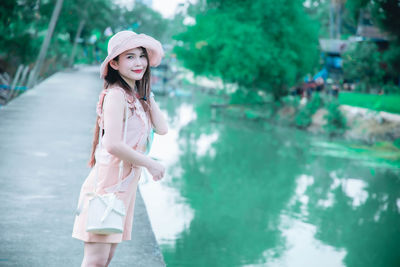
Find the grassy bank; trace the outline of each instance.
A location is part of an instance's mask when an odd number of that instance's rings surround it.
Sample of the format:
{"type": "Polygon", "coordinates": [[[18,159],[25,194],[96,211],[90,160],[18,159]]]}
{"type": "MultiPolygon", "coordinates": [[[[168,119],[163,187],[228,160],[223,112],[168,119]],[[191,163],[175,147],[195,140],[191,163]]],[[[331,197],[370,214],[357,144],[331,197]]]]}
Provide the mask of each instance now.
{"type": "Polygon", "coordinates": [[[339,103],[341,104],[360,107],[371,109],[378,111],[383,111],[400,114],[400,95],[383,95],[367,94],[352,92],[340,92],[339,97],[339,103]]]}

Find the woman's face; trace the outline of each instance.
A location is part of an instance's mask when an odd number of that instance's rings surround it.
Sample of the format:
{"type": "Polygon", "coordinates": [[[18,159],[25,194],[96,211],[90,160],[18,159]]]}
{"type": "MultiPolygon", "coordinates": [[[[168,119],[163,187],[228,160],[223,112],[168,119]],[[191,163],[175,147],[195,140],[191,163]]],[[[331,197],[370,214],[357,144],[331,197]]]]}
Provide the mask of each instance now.
{"type": "Polygon", "coordinates": [[[134,81],[142,79],[147,67],[148,63],[144,52],[142,48],[134,48],[129,50],[128,50],[119,55],[118,60],[119,61],[113,60],[110,62],[111,66],[119,72],[122,77],[126,80],[134,81]]]}

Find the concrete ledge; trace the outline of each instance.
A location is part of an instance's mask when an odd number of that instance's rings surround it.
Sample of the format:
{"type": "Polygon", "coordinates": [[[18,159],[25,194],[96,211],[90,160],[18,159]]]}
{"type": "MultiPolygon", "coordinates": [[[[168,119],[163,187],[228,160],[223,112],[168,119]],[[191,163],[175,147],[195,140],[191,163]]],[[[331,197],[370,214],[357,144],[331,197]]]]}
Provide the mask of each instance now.
{"type": "Polygon", "coordinates": [[[341,105],[340,108],[343,111],[349,114],[349,116],[357,116],[357,115],[365,117],[374,117],[378,119],[382,119],[388,122],[399,123],[400,123],[400,115],[398,114],[381,111],[377,111],[365,108],[346,105],[341,105]]]}

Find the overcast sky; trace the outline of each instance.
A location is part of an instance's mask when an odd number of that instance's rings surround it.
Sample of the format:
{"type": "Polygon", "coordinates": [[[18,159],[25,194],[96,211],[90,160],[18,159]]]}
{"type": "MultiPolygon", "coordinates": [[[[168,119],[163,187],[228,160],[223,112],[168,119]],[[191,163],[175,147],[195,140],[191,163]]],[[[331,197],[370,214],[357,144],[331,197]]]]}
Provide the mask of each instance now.
{"type": "Polygon", "coordinates": [[[173,16],[175,9],[179,3],[183,3],[186,1],[184,0],[153,0],[153,9],[157,10],[159,12],[165,17],[169,17],[169,18],[173,16]]]}
{"type": "MultiPolygon", "coordinates": [[[[152,0],[152,8],[157,11],[161,13],[165,18],[171,18],[174,14],[175,9],[179,3],[184,3],[187,1],[183,0],[152,0]]],[[[133,3],[136,1],[132,0],[114,0],[114,2],[125,6],[132,9],[133,3]]]]}

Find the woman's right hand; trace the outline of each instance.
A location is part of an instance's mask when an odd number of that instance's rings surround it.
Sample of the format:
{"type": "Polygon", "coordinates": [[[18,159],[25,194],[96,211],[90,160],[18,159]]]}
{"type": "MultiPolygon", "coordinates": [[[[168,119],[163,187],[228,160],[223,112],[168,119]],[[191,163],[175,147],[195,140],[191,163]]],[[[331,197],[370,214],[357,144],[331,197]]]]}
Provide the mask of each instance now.
{"type": "Polygon", "coordinates": [[[152,159],[150,164],[147,168],[147,169],[152,176],[153,176],[153,180],[156,181],[160,180],[163,178],[165,171],[165,167],[156,161],[152,159]]]}

